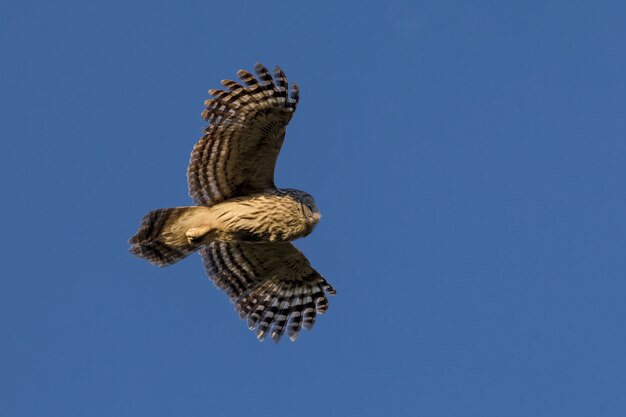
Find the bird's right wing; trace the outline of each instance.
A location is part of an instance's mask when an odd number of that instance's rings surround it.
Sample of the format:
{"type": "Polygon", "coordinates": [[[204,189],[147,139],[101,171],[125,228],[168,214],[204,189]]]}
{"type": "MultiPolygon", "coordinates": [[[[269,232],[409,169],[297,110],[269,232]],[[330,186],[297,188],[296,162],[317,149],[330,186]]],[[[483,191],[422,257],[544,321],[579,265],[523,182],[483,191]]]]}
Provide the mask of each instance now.
{"type": "Polygon", "coordinates": [[[196,204],[210,206],[231,198],[260,192],[274,188],[274,171],[277,158],[284,140],[287,125],[296,109],[299,95],[297,84],[293,83],[288,95],[288,82],[282,70],[278,66],[274,71],[274,78],[263,65],[258,64],[254,67],[258,79],[248,72],[241,69],[237,74],[245,86],[232,80],[223,80],[222,84],[227,90],[209,90],[213,98],[205,102],[206,108],[202,115],[209,124],[199,142],[195,145],[187,172],[189,193],[196,204]]]}
{"type": "Polygon", "coordinates": [[[207,273],[216,285],[227,293],[234,304],[242,319],[247,319],[249,329],[256,330],[257,338],[262,341],[271,329],[271,337],[276,343],[281,339],[286,327],[290,340],[295,341],[302,326],[310,331],[315,322],[316,314],[322,314],[328,309],[328,301],[325,294],[334,295],[336,290],[316,271],[312,268],[308,260],[295,246],[287,242],[264,243],[224,242],[213,242],[200,250],[207,273]]]}

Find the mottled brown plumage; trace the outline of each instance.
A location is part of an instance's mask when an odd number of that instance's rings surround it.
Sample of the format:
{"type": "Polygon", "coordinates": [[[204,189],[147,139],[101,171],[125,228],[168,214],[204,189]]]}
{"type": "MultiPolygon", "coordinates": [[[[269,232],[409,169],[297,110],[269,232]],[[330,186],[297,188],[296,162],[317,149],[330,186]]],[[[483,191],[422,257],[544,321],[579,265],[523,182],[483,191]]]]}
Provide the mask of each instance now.
{"type": "Polygon", "coordinates": [[[334,290],[318,272],[313,269],[304,255],[289,242],[295,239],[308,235],[321,218],[312,196],[302,191],[291,189],[277,189],[274,183],[274,167],[285,136],[286,128],[296,109],[299,97],[298,87],[294,83],[288,93],[288,82],[282,70],[276,67],[273,77],[264,66],[257,64],[254,69],[259,79],[243,69],[237,73],[243,84],[229,80],[221,81],[226,90],[209,90],[213,98],[205,102],[206,108],[202,115],[209,124],[193,150],[187,174],[190,195],[197,206],[157,209],[145,215],[138,231],[130,240],[132,253],[160,266],[172,265],[197,250],[201,254],[207,273],[217,286],[227,293],[242,318],[247,320],[250,329],[255,331],[260,341],[268,334],[277,342],[286,330],[292,342],[296,339],[302,327],[309,329],[315,324],[316,315],[324,313],[329,305],[325,294],[336,294],[334,290]]]}

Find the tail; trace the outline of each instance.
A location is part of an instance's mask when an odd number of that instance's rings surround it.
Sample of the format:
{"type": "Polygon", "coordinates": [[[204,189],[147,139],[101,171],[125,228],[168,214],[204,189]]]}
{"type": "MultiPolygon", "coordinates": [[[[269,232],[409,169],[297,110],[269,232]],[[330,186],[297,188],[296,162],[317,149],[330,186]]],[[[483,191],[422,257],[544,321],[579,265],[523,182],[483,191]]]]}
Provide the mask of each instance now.
{"type": "Polygon", "coordinates": [[[150,212],[142,219],[141,224],[137,232],[129,241],[131,245],[129,251],[135,255],[161,267],[172,265],[188,256],[204,245],[200,242],[190,242],[186,234],[187,230],[199,224],[198,219],[208,207],[198,207],[183,207],[159,209],[150,212]]]}

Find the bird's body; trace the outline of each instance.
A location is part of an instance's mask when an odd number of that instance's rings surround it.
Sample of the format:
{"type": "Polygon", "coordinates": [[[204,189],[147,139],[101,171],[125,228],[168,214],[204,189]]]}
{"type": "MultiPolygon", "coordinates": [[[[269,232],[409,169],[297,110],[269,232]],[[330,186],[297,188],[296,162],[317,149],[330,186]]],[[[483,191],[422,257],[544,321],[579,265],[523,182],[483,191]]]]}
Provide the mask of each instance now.
{"type": "MultiPolygon", "coordinates": [[[[269,190],[268,192],[226,200],[211,207],[202,206],[179,207],[171,209],[158,209],[147,216],[160,214],[168,216],[161,229],[162,243],[175,247],[190,244],[206,245],[215,241],[276,242],[288,242],[308,235],[316,225],[320,217],[319,212],[303,203],[300,199],[311,196],[299,190],[269,190]]],[[[157,258],[152,262],[159,263],[157,258]]]]}
{"type": "Polygon", "coordinates": [[[298,88],[294,85],[287,97],[287,79],[278,67],[273,80],[266,68],[258,64],[255,68],[261,82],[245,70],[237,73],[247,86],[228,80],[221,81],[230,91],[209,91],[215,98],[207,101],[203,116],[209,123],[204,135],[194,148],[188,171],[189,191],[197,205],[153,210],[145,216],[137,233],[130,240],[132,253],[160,266],[171,265],[197,250],[201,254],[208,274],[217,286],[225,290],[235,304],[242,318],[247,318],[249,327],[257,330],[257,336],[261,341],[272,327],[272,339],[278,341],[287,327],[290,338],[295,341],[301,327],[312,328],[316,314],[325,312],[328,304],[324,292],[334,294],[334,289],[310,265],[306,257],[289,242],[309,234],[319,222],[320,215],[312,196],[300,190],[276,188],[273,181],[274,166],[285,135],[285,129],[295,110],[298,99],[298,88]]]}

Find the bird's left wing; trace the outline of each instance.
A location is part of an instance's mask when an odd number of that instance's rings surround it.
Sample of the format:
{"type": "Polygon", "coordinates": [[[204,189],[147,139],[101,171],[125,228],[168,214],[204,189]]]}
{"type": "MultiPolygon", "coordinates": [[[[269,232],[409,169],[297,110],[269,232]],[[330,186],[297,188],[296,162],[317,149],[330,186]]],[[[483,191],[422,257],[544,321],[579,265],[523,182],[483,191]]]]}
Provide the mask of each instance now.
{"type": "Polygon", "coordinates": [[[226,242],[213,242],[200,250],[207,273],[216,285],[227,293],[242,318],[247,319],[249,329],[256,330],[257,338],[262,341],[269,332],[275,343],[279,341],[286,328],[290,339],[295,341],[302,326],[310,331],[315,322],[317,314],[322,314],[329,308],[326,294],[335,295],[335,289],[316,271],[312,267],[307,259],[295,246],[287,242],[264,243],[226,242]]]}
{"type": "Polygon", "coordinates": [[[288,95],[288,83],[284,73],[278,66],[274,69],[274,78],[263,64],[256,64],[254,69],[259,79],[243,69],[236,73],[244,85],[231,80],[223,80],[222,84],[227,90],[209,90],[213,98],[205,102],[206,108],[202,115],[209,124],[199,142],[195,145],[187,172],[190,195],[196,204],[210,206],[230,198],[251,194],[274,188],[274,167],[284,139],[286,127],[296,109],[299,93],[297,85],[293,83],[288,95]]]}

